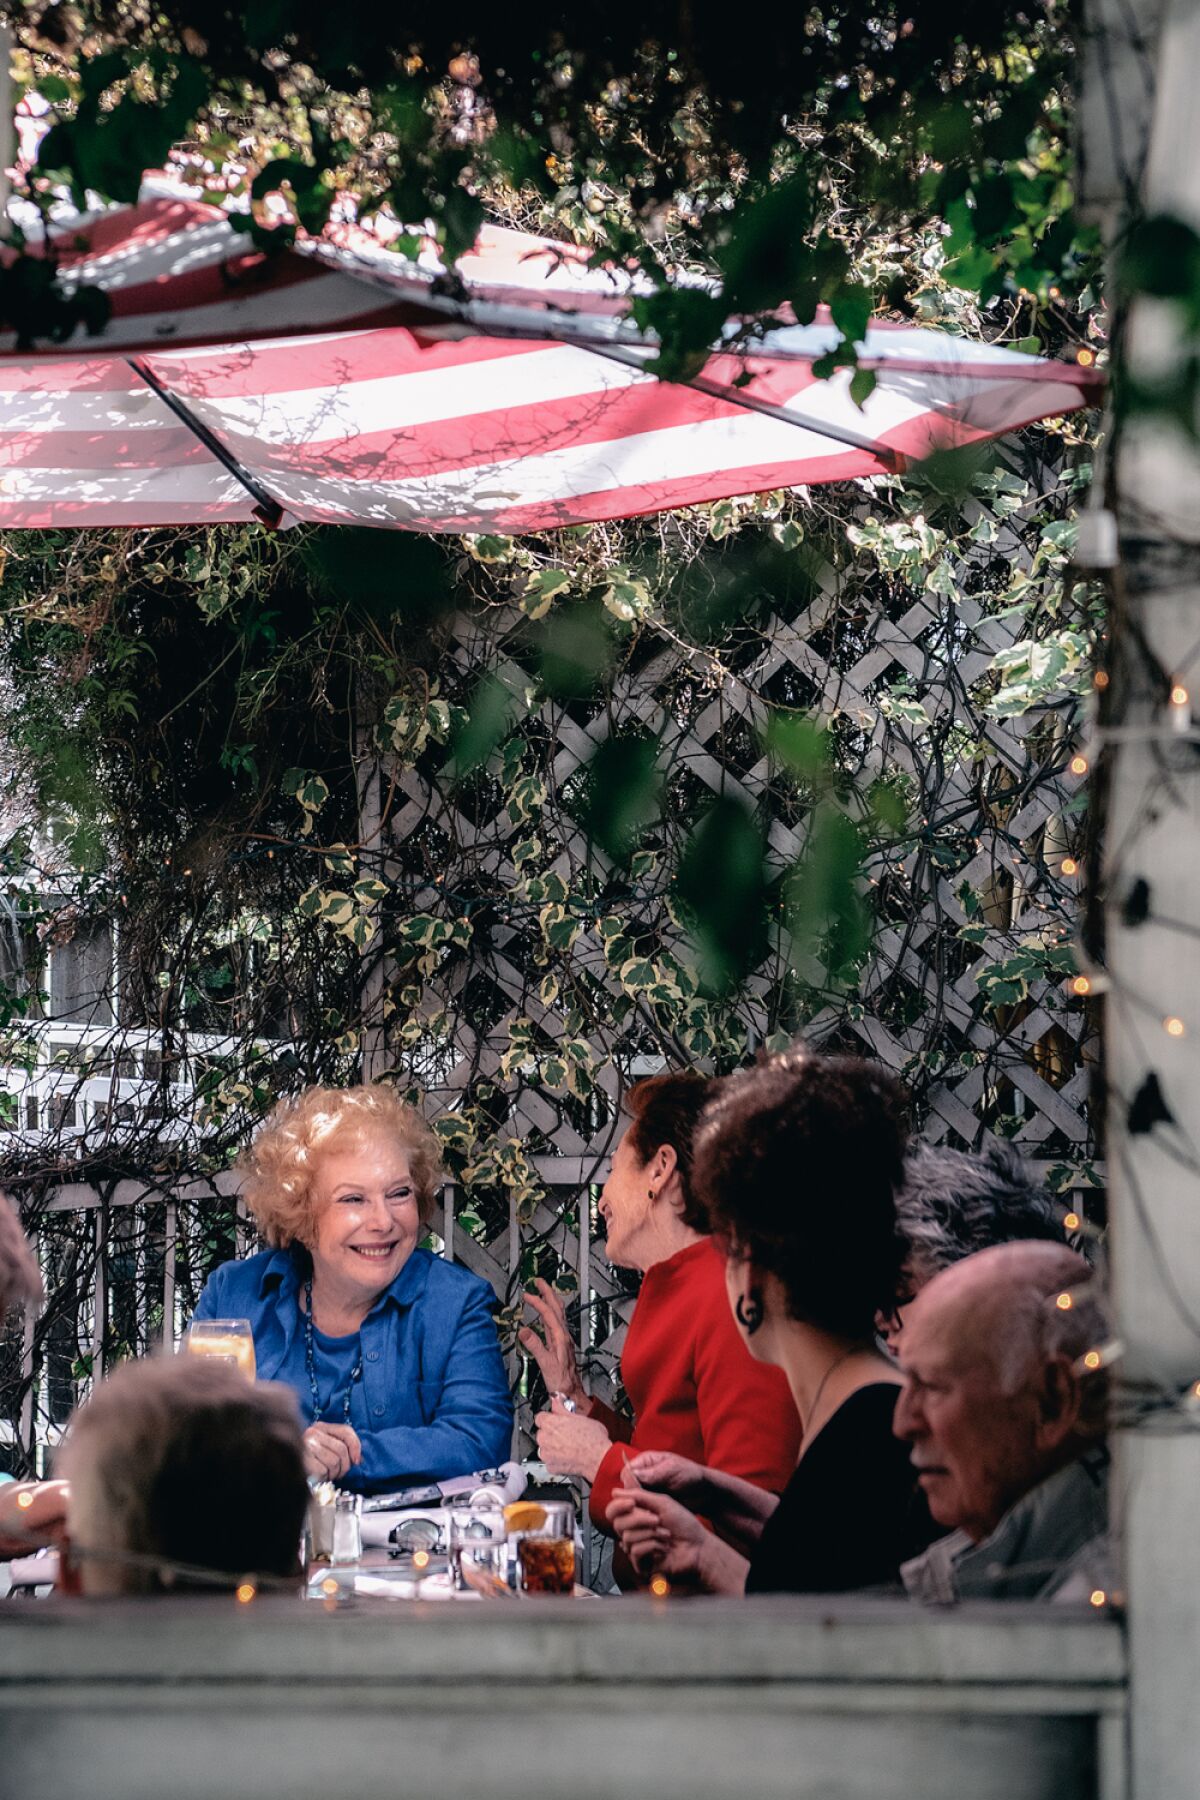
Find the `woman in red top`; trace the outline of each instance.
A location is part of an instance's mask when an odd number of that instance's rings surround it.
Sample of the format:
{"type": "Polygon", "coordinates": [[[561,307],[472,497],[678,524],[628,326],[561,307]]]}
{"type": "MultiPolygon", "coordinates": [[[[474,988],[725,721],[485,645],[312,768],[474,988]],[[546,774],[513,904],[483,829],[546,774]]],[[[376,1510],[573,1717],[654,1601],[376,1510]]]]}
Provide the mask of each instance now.
{"type": "Polygon", "coordinates": [[[605,1513],[630,1456],[646,1450],[673,1451],[772,1491],[780,1492],[795,1469],[800,1440],[799,1418],[782,1373],[752,1358],[731,1314],[725,1288],[724,1263],[691,1192],[692,1134],[718,1085],[693,1074],[664,1074],[635,1084],[624,1100],[632,1121],[617,1149],[599,1206],[607,1227],[607,1257],[613,1265],[641,1270],[645,1276],[623,1348],[620,1372],[636,1416],[631,1423],[585,1392],[561,1299],[543,1280],[526,1299],[542,1321],[545,1337],[527,1326],[520,1334],[521,1345],[535,1357],[552,1397],[551,1409],[537,1420],[539,1453],[551,1473],[581,1476],[591,1483],[590,1511],[597,1528],[612,1533],[605,1513]]]}

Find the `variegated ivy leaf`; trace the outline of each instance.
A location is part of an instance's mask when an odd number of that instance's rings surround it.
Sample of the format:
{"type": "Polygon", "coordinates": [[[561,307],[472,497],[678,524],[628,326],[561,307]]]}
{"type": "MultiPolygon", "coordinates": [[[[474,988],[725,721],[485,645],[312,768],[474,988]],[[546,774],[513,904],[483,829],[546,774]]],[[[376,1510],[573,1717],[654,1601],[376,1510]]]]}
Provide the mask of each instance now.
{"type": "Polygon", "coordinates": [[[605,940],[604,947],[604,955],[606,963],[610,968],[619,969],[627,960],[633,943],[627,936],[619,935],[605,940]]]}
{"type": "Polygon", "coordinates": [[[926,578],[924,584],[927,591],[951,598],[957,598],[959,591],[959,585],[951,564],[943,558],[937,562],[926,578]]]}
{"type": "Polygon", "coordinates": [[[602,596],[603,603],[607,610],[622,623],[632,623],[648,616],[653,611],[653,598],[648,583],[640,578],[625,576],[614,576],[602,596]]]}
{"type": "Polygon", "coordinates": [[[595,1092],[595,1083],[589,1068],[572,1060],[567,1066],[567,1085],[569,1090],[576,1099],[587,1100],[595,1092]]]}
{"type": "Polygon", "coordinates": [[[647,990],[655,983],[657,976],[655,964],[647,958],[634,957],[625,962],[619,970],[619,979],[627,992],[635,993],[647,990]]]}
{"type": "Polygon", "coordinates": [[[516,546],[513,538],[496,534],[484,534],[464,537],[462,541],[468,553],[474,560],[486,565],[501,564],[512,560],[516,551],[516,546]]]}
{"type": "Polygon", "coordinates": [[[881,694],[878,701],[879,711],[886,717],[903,721],[923,730],[928,728],[930,719],[925,707],[920,702],[902,695],[881,694]]]}
{"type": "Polygon", "coordinates": [[[305,814],[300,828],[300,836],[311,835],[315,815],[329,798],[329,789],[323,778],[311,772],[294,768],[286,771],[281,779],[281,791],[296,799],[305,814]]]}
{"type": "Polygon", "coordinates": [[[544,907],[539,915],[539,922],[547,945],[552,949],[565,952],[571,949],[583,930],[582,921],[569,915],[561,904],[554,903],[544,907]]]}
{"type": "Polygon", "coordinates": [[[526,863],[537,858],[542,852],[541,840],[534,835],[521,840],[514,845],[511,854],[514,866],[519,869],[526,863]]]}
{"type": "Polygon", "coordinates": [[[980,946],[987,942],[989,927],[984,923],[970,923],[960,927],[956,934],[959,940],[972,945],[980,946]]]}
{"type": "Polygon", "coordinates": [[[776,521],[771,527],[771,536],[787,552],[795,549],[804,541],[804,529],[799,520],[792,518],[776,521]]]}
{"type": "Polygon", "coordinates": [[[557,976],[552,973],[544,977],[540,983],[538,991],[541,1004],[547,1008],[553,1007],[559,999],[560,991],[560,984],[557,976]]]}
{"type": "Polygon", "coordinates": [[[324,923],[336,928],[345,925],[355,912],[354,903],[350,895],[338,890],[322,890],[319,897],[320,901],[318,915],[324,923]]]}
{"type": "Polygon", "coordinates": [[[352,892],[362,907],[369,908],[377,904],[388,892],[387,884],[375,878],[365,877],[355,883],[352,892]]]}
{"type": "Polygon", "coordinates": [[[339,929],[339,933],[360,950],[365,950],[373,939],[376,931],[376,924],[367,914],[358,913],[339,929]]]}
{"type": "Polygon", "coordinates": [[[408,943],[436,948],[450,941],[457,942],[469,942],[470,930],[468,921],[460,919],[449,921],[430,914],[416,914],[398,924],[398,932],[408,943]]]}
{"type": "Polygon", "coordinates": [[[538,620],[548,613],[556,598],[565,593],[571,584],[571,576],[568,571],[560,569],[543,569],[535,571],[527,577],[518,599],[521,610],[532,620],[538,620]]]}
{"type": "Polygon", "coordinates": [[[508,810],[515,823],[519,824],[531,821],[539,815],[546,801],[547,791],[543,782],[537,774],[531,773],[520,777],[507,792],[506,799],[508,810]]]}
{"type": "Polygon", "coordinates": [[[478,1139],[478,1126],[472,1119],[461,1113],[446,1113],[433,1122],[433,1128],[445,1147],[460,1154],[467,1154],[478,1139]]]}
{"type": "Polygon", "coordinates": [[[334,875],[345,877],[354,875],[355,859],[344,844],[339,842],[331,846],[324,858],[325,867],[334,875]]]}

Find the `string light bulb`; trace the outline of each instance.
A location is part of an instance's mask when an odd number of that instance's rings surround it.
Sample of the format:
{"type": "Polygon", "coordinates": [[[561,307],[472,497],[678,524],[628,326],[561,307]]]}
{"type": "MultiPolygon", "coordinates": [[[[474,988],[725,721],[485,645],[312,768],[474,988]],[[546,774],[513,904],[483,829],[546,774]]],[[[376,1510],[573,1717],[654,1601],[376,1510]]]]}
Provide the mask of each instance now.
{"type": "Polygon", "coordinates": [[[1176,1016],[1169,1016],[1163,1020],[1163,1027],[1167,1034],[1177,1039],[1183,1038],[1186,1034],[1186,1027],[1183,1020],[1176,1016]]]}
{"type": "Polygon", "coordinates": [[[1070,985],[1072,993],[1084,998],[1092,992],[1092,980],[1086,975],[1081,974],[1075,976],[1071,981],[1070,985]]]}
{"type": "Polygon", "coordinates": [[[423,1549],[419,1549],[413,1553],[413,1564],[415,1569],[419,1570],[423,1570],[428,1567],[430,1560],[430,1556],[428,1551],[423,1549]]]}
{"type": "Polygon", "coordinates": [[[1099,1588],[1092,1591],[1090,1595],[1090,1604],[1097,1609],[1104,1607],[1107,1602],[1107,1595],[1104,1590],[1099,1588]]]}
{"type": "Polygon", "coordinates": [[[1096,360],[1096,353],[1089,348],[1081,346],[1076,353],[1076,360],[1078,365],[1085,368],[1093,366],[1096,360]]]}
{"type": "Polygon", "coordinates": [[[1063,876],[1070,877],[1078,873],[1078,863],[1075,858],[1068,856],[1062,860],[1060,867],[1060,871],[1063,876]]]}
{"type": "Polygon", "coordinates": [[[1081,1227],[1082,1223],[1082,1219],[1078,1213],[1073,1210],[1067,1213],[1062,1221],[1065,1229],[1070,1232],[1078,1231],[1081,1227]]]}
{"type": "Polygon", "coordinates": [[[1056,1306],[1061,1311],[1068,1311],[1072,1309],[1074,1303],[1072,1295],[1068,1291],[1063,1291],[1058,1294],[1056,1298],[1056,1306]]]}
{"type": "Polygon", "coordinates": [[[1083,1359],[1085,1367],[1090,1371],[1095,1371],[1101,1368],[1103,1359],[1099,1351],[1093,1350],[1089,1350],[1085,1355],[1083,1359]]]}
{"type": "Polygon", "coordinates": [[[1185,735],[1191,730],[1192,718],[1190,695],[1186,686],[1177,679],[1172,684],[1169,696],[1169,716],[1171,728],[1176,734],[1185,735]]]}
{"type": "Polygon", "coordinates": [[[236,1588],[236,1597],[239,1603],[247,1604],[255,1599],[257,1591],[256,1586],[250,1582],[243,1582],[236,1588]]]}
{"type": "Polygon", "coordinates": [[[17,1498],[17,1506],[23,1510],[30,1508],[34,1502],[34,1496],[32,1492],[23,1492],[17,1498]]]}
{"type": "Polygon", "coordinates": [[[1071,773],[1077,776],[1083,776],[1087,774],[1090,765],[1087,757],[1081,753],[1077,753],[1071,760],[1069,766],[1071,773]]]}
{"type": "Polygon", "coordinates": [[[651,1593],[658,1597],[666,1597],[670,1592],[670,1582],[663,1574],[659,1573],[653,1576],[649,1584],[651,1593]]]}
{"type": "Polygon", "coordinates": [[[1107,671],[1103,669],[1099,669],[1095,671],[1093,678],[1093,685],[1096,690],[1101,692],[1107,689],[1110,683],[1110,677],[1107,671]]]}
{"type": "Polygon", "coordinates": [[[327,1576],[321,1583],[321,1592],[328,1597],[332,1598],[337,1596],[339,1590],[337,1579],[331,1576],[327,1576]]]}

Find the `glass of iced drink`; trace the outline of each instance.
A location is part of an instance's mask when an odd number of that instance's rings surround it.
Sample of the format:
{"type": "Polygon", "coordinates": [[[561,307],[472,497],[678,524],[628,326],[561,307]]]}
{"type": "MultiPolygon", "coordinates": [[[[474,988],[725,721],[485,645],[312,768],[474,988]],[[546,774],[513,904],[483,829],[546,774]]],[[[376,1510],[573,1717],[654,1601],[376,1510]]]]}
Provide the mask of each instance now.
{"type": "Polygon", "coordinates": [[[522,1586],[527,1594],[570,1594],[574,1592],[576,1566],[574,1509],[568,1502],[542,1502],[538,1509],[544,1513],[544,1523],[523,1530],[519,1538],[517,1550],[522,1586]]]}

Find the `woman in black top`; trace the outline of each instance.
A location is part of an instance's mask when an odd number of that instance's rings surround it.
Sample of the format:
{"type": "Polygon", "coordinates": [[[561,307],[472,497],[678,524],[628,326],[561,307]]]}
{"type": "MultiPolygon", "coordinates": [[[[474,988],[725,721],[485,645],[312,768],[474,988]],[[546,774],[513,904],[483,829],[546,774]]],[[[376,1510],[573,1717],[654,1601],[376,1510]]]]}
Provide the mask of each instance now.
{"type": "Polygon", "coordinates": [[[798,1467],[781,1497],[674,1456],[649,1451],[631,1461],[632,1474],[607,1510],[626,1552],[644,1574],[657,1570],[710,1592],[837,1591],[895,1582],[901,1564],[938,1535],[915,1482],[907,1450],[891,1433],[900,1375],[875,1344],[875,1312],[891,1308],[904,1250],[897,1233],[894,1195],[903,1173],[902,1089],[883,1068],[857,1059],[789,1053],[732,1079],[702,1125],[695,1144],[694,1184],[725,1252],[729,1302],[752,1355],[785,1371],[805,1432],[798,1467]],[[720,1523],[720,1538],[702,1524],[701,1517],[720,1523]]]}

